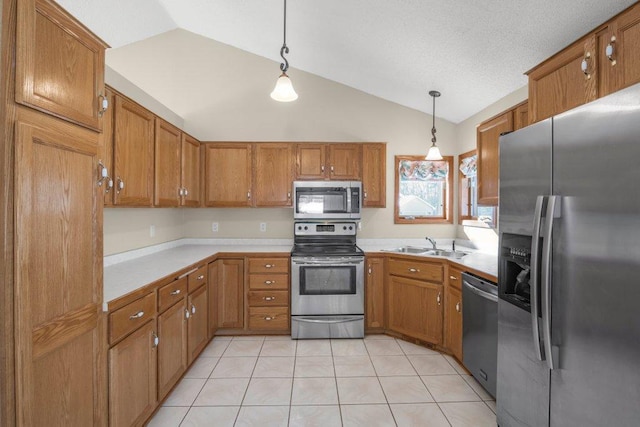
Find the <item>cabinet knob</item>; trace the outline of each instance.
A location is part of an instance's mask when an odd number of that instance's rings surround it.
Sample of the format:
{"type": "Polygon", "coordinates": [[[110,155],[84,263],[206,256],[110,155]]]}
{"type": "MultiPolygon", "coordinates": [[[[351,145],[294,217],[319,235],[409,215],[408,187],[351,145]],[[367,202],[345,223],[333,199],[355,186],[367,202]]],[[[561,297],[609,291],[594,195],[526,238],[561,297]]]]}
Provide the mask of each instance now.
{"type": "Polygon", "coordinates": [[[194,304],[191,304],[191,314],[194,315],[196,314],[196,308],[194,304]]]}
{"type": "Polygon", "coordinates": [[[185,187],[183,190],[183,194],[184,196],[188,196],[189,193],[187,189],[185,187]]]}
{"type": "Polygon", "coordinates": [[[143,317],[145,313],[143,312],[145,311],[140,311],[130,316],[129,317],[130,320],[133,320],[138,319],[143,317]]]}
{"type": "Polygon", "coordinates": [[[363,195],[364,199],[367,199],[368,196],[367,191],[364,191],[363,195]]]}
{"type": "Polygon", "coordinates": [[[325,171],[325,167],[323,164],[321,167],[321,172],[324,172],[325,171]]]}
{"type": "Polygon", "coordinates": [[[271,317],[272,316],[266,316],[265,315],[264,320],[267,321],[275,320],[275,316],[271,317]]]}
{"type": "Polygon", "coordinates": [[[198,277],[197,275],[197,280],[202,280],[204,279],[204,275],[199,275],[198,277]]]}
{"type": "Polygon", "coordinates": [[[287,199],[291,199],[291,192],[287,192],[287,199]]]}
{"type": "Polygon", "coordinates": [[[272,301],[276,299],[276,297],[274,296],[267,296],[262,298],[266,301],[272,301]]]}
{"type": "Polygon", "coordinates": [[[158,347],[159,343],[159,338],[156,332],[152,332],[153,343],[153,347],[158,347]]]}
{"type": "Polygon", "coordinates": [[[451,280],[458,280],[456,276],[450,275],[449,278],[451,280]]]}
{"type": "Polygon", "coordinates": [[[276,266],[272,264],[265,264],[265,268],[271,268],[276,266]]]}
{"type": "Polygon", "coordinates": [[[615,48],[614,45],[616,41],[616,37],[612,36],[610,40],[610,43],[606,46],[605,50],[605,54],[607,58],[610,62],[612,66],[615,66],[617,62],[615,58],[613,56],[615,52],[615,48]]]}
{"type": "Polygon", "coordinates": [[[191,316],[191,314],[189,310],[187,309],[185,309],[185,319],[189,319],[191,316]]]}
{"type": "Polygon", "coordinates": [[[334,166],[330,166],[330,169],[331,173],[334,173],[334,166]]]}
{"type": "Polygon", "coordinates": [[[273,280],[265,280],[264,284],[265,283],[267,285],[271,285],[275,283],[277,281],[273,280]]]}
{"type": "Polygon", "coordinates": [[[460,312],[460,302],[457,302],[455,308],[458,313],[460,312]]]}
{"type": "Polygon", "coordinates": [[[589,64],[591,59],[591,55],[590,52],[586,52],[585,56],[581,62],[581,69],[586,79],[590,79],[591,75],[589,71],[589,64]]]}
{"type": "Polygon", "coordinates": [[[415,268],[408,268],[408,271],[412,273],[420,272],[420,270],[415,268]]]}
{"type": "Polygon", "coordinates": [[[173,291],[169,294],[172,295],[178,295],[182,292],[181,291],[180,289],[177,289],[173,291]]]}
{"type": "Polygon", "coordinates": [[[441,294],[439,291],[437,297],[437,303],[439,307],[441,304],[441,294]]]}
{"type": "Polygon", "coordinates": [[[368,268],[368,274],[371,275],[372,273],[372,269],[370,265],[368,268]]]}
{"type": "Polygon", "coordinates": [[[250,191],[248,192],[247,193],[247,199],[251,199],[251,195],[250,191]]]}

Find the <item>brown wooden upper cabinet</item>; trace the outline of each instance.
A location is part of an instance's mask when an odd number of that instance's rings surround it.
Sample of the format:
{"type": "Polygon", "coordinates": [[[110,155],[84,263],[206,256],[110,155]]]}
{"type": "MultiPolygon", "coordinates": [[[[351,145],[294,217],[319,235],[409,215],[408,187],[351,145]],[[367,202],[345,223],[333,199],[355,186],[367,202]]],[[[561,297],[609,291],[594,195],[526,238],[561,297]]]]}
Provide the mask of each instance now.
{"type": "Polygon", "coordinates": [[[254,158],[253,178],[255,198],[254,196],[254,206],[292,206],[292,200],[291,196],[293,177],[293,145],[288,143],[255,143],[254,158]]]}
{"type": "Polygon", "coordinates": [[[247,207],[252,206],[252,143],[206,143],[204,147],[205,166],[204,203],[206,207],[247,207]]]}
{"type": "Polygon", "coordinates": [[[180,186],[181,176],[181,155],[182,133],[178,128],[159,118],[155,120],[155,179],[154,206],[170,207],[179,206],[181,201],[182,189],[180,186]]]}
{"type": "Polygon", "coordinates": [[[102,128],[103,130],[98,139],[98,158],[101,165],[104,169],[106,175],[99,185],[101,187],[105,206],[109,206],[113,205],[114,184],[113,177],[113,147],[114,127],[115,93],[108,86],[105,90],[105,96],[108,101],[110,108],[108,108],[102,116],[102,128]]]}
{"type": "Polygon", "coordinates": [[[634,84],[640,82],[640,3],[636,3],[628,9],[600,26],[563,50],[526,73],[529,77],[529,117],[531,123],[542,120],[634,84]]]}
{"type": "Polygon", "coordinates": [[[529,114],[528,101],[524,101],[513,108],[514,131],[522,128],[528,126],[529,122],[529,114]]]}
{"type": "Polygon", "coordinates": [[[101,130],[102,99],[104,88],[105,49],[107,45],[52,1],[47,0],[17,1],[18,22],[16,40],[16,101],[20,103],[80,125],[97,131],[101,130]]]}
{"type": "Polygon", "coordinates": [[[114,169],[113,173],[114,187],[114,205],[143,206],[152,206],[153,202],[154,172],[154,125],[155,115],[136,103],[116,94],[114,144],[114,169]]]}
{"type": "Polygon", "coordinates": [[[363,207],[386,207],[386,144],[382,143],[367,143],[362,145],[362,175],[363,197],[363,207]]]}
{"type": "Polygon", "coordinates": [[[182,133],[181,163],[180,169],[181,171],[180,206],[199,207],[201,203],[201,178],[200,145],[199,141],[185,133],[182,133]]]}
{"type": "Polygon", "coordinates": [[[336,143],[332,144],[300,143],[296,145],[296,180],[360,180],[362,177],[361,169],[362,153],[362,144],[340,144],[336,143]]]}
{"type": "Polygon", "coordinates": [[[499,175],[499,137],[501,133],[514,131],[513,122],[513,110],[509,110],[479,125],[477,129],[477,157],[478,200],[478,204],[494,206],[498,205],[499,175]]]}

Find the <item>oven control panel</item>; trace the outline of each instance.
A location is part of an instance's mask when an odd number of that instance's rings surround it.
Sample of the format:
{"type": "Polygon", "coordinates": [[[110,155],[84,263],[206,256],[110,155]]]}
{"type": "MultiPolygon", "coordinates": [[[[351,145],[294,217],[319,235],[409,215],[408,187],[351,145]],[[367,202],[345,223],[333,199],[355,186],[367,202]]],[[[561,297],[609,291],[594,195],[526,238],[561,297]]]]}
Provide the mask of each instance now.
{"type": "Polygon", "coordinates": [[[337,222],[339,221],[303,221],[294,223],[294,236],[355,236],[357,232],[357,223],[353,221],[337,222]]]}

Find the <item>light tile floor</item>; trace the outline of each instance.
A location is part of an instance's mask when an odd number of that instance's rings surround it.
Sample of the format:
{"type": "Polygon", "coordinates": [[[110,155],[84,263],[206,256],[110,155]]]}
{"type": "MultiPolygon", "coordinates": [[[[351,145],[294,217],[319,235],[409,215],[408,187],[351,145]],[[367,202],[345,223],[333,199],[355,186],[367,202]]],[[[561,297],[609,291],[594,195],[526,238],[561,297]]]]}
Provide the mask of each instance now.
{"type": "Polygon", "coordinates": [[[317,426],[322,427],[345,426],[436,426],[471,427],[496,426],[495,401],[453,358],[423,347],[384,335],[371,335],[364,339],[342,340],[292,340],[287,336],[216,337],[202,353],[150,422],[148,426],[213,426],[218,427],[249,426],[317,426]]]}

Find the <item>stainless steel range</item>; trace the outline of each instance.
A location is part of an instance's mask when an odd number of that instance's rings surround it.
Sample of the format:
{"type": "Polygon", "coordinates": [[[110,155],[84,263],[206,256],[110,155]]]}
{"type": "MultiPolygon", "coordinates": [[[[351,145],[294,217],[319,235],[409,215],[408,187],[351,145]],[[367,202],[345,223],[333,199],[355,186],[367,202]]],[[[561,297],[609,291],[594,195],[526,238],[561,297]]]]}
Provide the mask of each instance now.
{"type": "Polygon", "coordinates": [[[291,260],[291,330],[293,339],[328,338],[360,338],[364,336],[364,253],[356,244],[357,223],[352,221],[303,221],[294,223],[294,244],[291,260]]]}

